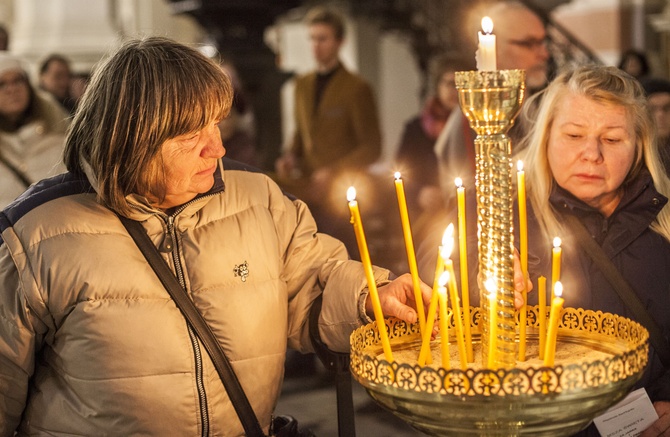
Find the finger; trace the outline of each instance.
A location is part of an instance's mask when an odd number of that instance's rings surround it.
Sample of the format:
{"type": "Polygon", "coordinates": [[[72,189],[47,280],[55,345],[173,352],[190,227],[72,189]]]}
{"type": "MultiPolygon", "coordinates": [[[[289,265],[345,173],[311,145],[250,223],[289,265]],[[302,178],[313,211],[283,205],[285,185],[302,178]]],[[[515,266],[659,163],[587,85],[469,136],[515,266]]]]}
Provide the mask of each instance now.
{"type": "Polygon", "coordinates": [[[516,309],[518,309],[522,307],[524,303],[524,301],[523,297],[521,293],[515,291],[514,296],[514,305],[516,309]]]}
{"type": "Polygon", "coordinates": [[[402,303],[396,299],[388,299],[385,303],[384,313],[388,315],[393,316],[404,321],[408,323],[416,323],[418,319],[416,311],[413,308],[402,303]]]}
{"type": "Polygon", "coordinates": [[[514,286],[515,290],[520,292],[526,290],[526,280],[522,271],[520,262],[517,251],[514,249],[514,255],[513,259],[514,261],[513,265],[514,275],[514,286]]]}

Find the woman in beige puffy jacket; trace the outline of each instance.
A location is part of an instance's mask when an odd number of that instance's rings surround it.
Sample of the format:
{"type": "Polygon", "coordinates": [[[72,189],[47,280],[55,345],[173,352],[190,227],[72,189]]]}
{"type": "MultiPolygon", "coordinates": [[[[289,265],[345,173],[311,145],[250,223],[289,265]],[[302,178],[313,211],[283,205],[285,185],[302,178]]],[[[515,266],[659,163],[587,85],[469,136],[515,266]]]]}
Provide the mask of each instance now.
{"type": "MultiPolygon", "coordinates": [[[[239,436],[244,431],[209,356],[119,220],[118,214],[139,221],[211,328],[229,360],[266,434],[281,388],[286,348],[310,352],[308,312],[317,296],[324,295],[318,330],[324,342],[333,350],[348,352],[350,332],[367,321],[372,311],[362,264],[349,260],[342,243],[319,232],[305,204],[284,194],[270,178],[225,158],[217,124],[229,112],[232,96],[231,83],[220,67],[193,49],[162,38],[130,41],[97,69],[76,113],[66,142],[65,163],[69,172],[35,184],[0,215],[0,435],[120,435],[239,436]]],[[[375,269],[383,311],[410,322],[416,322],[411,281],[406,275],[391,281],[387,270],[375,269]]],[[[424,285],[426,299],[431,290],[424,285]]]]}

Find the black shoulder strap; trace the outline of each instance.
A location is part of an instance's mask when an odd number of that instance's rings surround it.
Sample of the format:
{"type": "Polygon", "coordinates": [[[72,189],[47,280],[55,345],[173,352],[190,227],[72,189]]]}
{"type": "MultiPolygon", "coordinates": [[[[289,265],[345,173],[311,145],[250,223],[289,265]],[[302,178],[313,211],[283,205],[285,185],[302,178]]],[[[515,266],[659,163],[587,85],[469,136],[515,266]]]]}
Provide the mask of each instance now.
{"type": "Polygon", "coordinates": [[[594,261],[622,300],[633,313],[639,322],[649,331],[650,341],[662,362],[665,367],[670,367],[670,348],[663,335],[662,329],[652,318],[639,299],[630,285],[618,271],[611,261],[582,224],[575,216],[570,215],[566,215],[567,222],[574,235],[577,242],[584,248],[586,252],[594,261]]]}
{"type": "Polygon", "coordinates": [[[222,381],[230,399],[242,424],[247,436],[260,437],[264,435],[256,416],[237,378],[231,365],[207,323],[203,318],[170,269],[139,222],[120,216],[119,217],[124,226],[135,241],[137,245],[184,316],[188,323],[195,332],[205,347],[222,381]]]}

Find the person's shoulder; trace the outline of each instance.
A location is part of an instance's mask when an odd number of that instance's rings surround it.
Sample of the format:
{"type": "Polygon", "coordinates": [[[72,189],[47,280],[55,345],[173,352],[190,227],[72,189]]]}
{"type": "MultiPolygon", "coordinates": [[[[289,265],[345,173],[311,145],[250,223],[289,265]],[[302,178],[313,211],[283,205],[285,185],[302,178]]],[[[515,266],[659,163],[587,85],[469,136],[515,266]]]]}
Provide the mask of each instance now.
{"type": "Polygon", "coordinates": [[[94,193],[94,190],[88,180],[82,176],[77,176],[68,172],[50,178],[44,179],[32,185],[22,194],[15,200],[4,208],[0,214],[0,232],[6,228],[12,226],[25,216],[46,204],[58,199],[80,194],[94,193]]]}
{"type": "Polygon", "coordinates": [[[335,73],[335,77],[342,81],[346,81],[350,86],[356,86],[370,88],[370,83],[362,76],[358,73],[351,70],[345,66],[346,65],[341,64],[335,73]]]}

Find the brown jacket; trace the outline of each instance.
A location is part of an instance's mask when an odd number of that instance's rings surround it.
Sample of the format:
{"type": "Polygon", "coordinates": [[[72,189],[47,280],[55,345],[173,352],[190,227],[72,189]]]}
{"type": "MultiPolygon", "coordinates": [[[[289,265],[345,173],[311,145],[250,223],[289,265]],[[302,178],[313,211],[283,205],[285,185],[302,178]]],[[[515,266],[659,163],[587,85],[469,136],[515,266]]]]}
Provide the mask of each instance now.
{"type": "Polygon", "coordinates": [[[314,103],[317,73],[310,73],[297,79],[295,90],[295,110],[296,130],[291,150],[297,157],[301,158],[303,172],[309,174],[315,170],[324,167],[339,169],[360,168],[375,162],[381,154],[381,137],[377,109],[371,88],[363,79],[340,66],[327,84],[318,107],[315,112],[314,103]]]}

